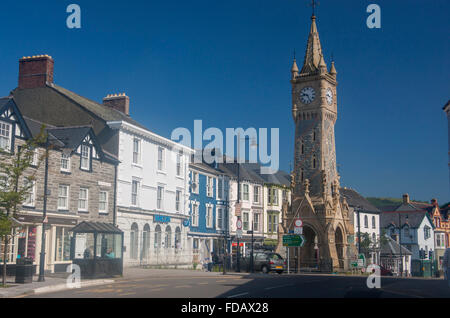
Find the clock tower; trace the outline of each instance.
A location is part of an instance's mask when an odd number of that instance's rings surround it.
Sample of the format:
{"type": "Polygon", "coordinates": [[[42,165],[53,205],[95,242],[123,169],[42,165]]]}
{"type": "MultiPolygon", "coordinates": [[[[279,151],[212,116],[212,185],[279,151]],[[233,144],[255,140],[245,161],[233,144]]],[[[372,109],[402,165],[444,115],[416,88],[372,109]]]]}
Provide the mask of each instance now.
{"type": "Polygon", "coordinates": [[[348,268],[350,248],[349,242],[352,238],[352,227],[349,222],[348,207],[339,194],[339,177],[336,166],[335,135],[334,129],[337,118],[337,73],[333,60],[328,70],[324,59],[316,23],[316,18],[313,13],[302,69],[299,70],[295,57],[291,70],[292,100],[292,114],[295,125],[294,168],[292,174],[293,198],[292,209],[286,225],[288,230],[293,229],[293,223],[296,218],[302,218],[304,225],[305,246],[294,253],[300,253],[300,266],[317,265],[323,269],[330,268],[348,268]]]}

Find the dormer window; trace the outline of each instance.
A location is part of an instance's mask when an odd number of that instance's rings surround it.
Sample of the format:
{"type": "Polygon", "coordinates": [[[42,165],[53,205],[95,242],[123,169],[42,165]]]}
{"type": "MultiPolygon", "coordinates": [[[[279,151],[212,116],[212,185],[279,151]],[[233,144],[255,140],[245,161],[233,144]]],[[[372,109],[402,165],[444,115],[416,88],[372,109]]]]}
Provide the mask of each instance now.
{"type": "Polygon", "coordinates": [[[11,149],[11,132],[12,128],[11,124],[3,122],[0,122],[0,149],[4,150],[9,152],[11,149]]]}
{"type": "Polygon", "coordinates": [[[82,145],[81,148],[81,161],[80,166],[82,170],[90,170],[90,147],[86,145],[82,145]]]}

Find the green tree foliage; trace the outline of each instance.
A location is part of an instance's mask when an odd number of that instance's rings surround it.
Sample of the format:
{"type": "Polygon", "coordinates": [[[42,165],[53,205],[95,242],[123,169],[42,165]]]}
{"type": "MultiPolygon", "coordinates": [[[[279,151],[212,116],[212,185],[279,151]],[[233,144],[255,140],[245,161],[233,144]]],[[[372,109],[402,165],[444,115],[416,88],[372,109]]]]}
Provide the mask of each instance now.
{"type": "Polygon", "coordinates": [[[0,237],[3,244],[3,274],[2,284],[6,286],[6,268],[9,245],[13,231],[14,223],[12,218],[16,217],[18,210],[26,199],[33,186],[38,169],[46,154],[41,155],[37,160],[35,169],[30,169],[33,163],[33,158],[35,154],[35,149],[44,144],[47,138],[44,125],[39,134],[33,138],[29,139],[23,144],[17,147],[13,153],[2,150],[0,150],[0,237]]]}

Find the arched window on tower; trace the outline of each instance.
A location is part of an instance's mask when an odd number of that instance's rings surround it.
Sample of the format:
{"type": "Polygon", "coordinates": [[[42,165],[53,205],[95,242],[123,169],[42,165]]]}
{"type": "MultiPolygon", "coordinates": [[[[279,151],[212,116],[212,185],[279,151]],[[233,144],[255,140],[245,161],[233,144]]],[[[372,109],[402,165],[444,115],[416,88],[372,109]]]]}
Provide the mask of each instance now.
{"type": "Polygon", "coordinates": [[[312,166],[313,169],[315,169],[317,165],[317,162],[316,157],[317,156],[313,155],[312,166]]]}
{"type": "Polygon", "coordinates": [[[305,146],[303,141],[301,141],[301,154],[303,155],[305,150],[305,146]]]}
{"type": "Polygon", "coordinates": [[[301,182],[303,183],[304,179],[304,170],[305,169],[301,168],[300,173],[301,182]]]}
{"type": "Polygon", "coordinates": [[[313,141],[316,141],[316,129],[314,129],[313,132],[313,141]]]}

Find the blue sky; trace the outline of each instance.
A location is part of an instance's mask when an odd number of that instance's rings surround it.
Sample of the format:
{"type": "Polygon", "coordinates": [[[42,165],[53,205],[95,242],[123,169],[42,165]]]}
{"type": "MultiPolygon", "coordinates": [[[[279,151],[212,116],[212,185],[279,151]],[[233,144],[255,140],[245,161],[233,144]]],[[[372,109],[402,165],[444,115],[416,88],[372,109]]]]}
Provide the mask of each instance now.
{"type": "MultiPolygon", "coordinates": [[[[294,48],[301,65],[310,24],[311,9],[306,0],[152,1],[80,1],[19,1],[3,0],[0,9],[1,68],[0,95],[6,95],[17,86],[18,60],[22,56],[49,54],[55,59],[55,83],[100,102],[106,94],[124,92],[131,98],[130,112],[132,116],[158,134],[169,137],[175,127],[193,128],[194,119],[202,119],[204,128],[251,127],[280,127],[280,153],[281,169],[288,171],[293,158],[294,125],[291,115],[290,70],[294,48]],[[71,3],[79,4],[82,11],[82,29],[72,31],[66,27],[66,7],[71,3]]],[[[408,192],[413,199],[428,200],[435,196],[441,204],[449,200],[448,143],[447,121],[442,108],[449,98],[450,69],[449,54],[449,22],[450,2],[443,0],[380,1],[322,0],[316,12],[319,33],[327,65],[333,53],[338,73],[338,119],[336,125],[336,147],[342,185],[352,187],[366,196],[382,196],[399,197],[408,192]],[[366,8],[371,2],[381,6],[381,29],[368,29],[366,8]]]]}

